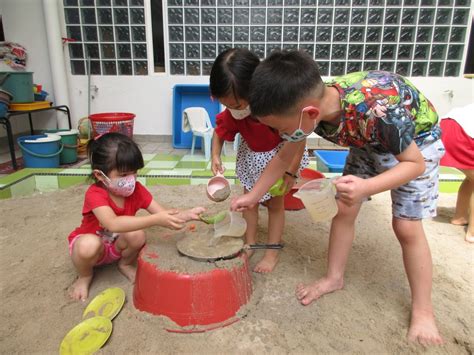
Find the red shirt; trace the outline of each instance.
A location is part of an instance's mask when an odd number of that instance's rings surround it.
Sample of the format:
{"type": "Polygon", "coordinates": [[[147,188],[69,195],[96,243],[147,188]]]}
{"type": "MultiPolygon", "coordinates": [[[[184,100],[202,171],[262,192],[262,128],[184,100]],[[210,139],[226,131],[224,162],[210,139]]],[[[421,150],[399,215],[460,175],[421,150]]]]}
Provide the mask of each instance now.
{"type": "Polygon", "coordinates": [[[68,238],[70,242],[76,235],[90,233],[94,234],[98,231],[104,229],[92,211],[97,207],[106,206],[110,206],[117,216],[134,216],[139,209],[144,209],[148,208],[153,199],[152,195],[150,193],[138,180],[134,191],[130,196],[125,198],[123,208],[119,207],[112,201],[106,188],[99,184],[94,184],[90,186],[86,192],[85,197],[84,204],[82,212],[83,218],[80,226],[71,233],[68,238]]]}
{"type": "Polygon", "coordinates": [[[227,108],[216,116],[216,126],[215,131],[221,140],[233,141],[237,133],[240,133],[243,138],[247,143],[250,149],[255,152],[264,152],[272,150],[282,142],[282,139],[276,131],[252,118],[249,116],[241,120],[237,120],[233,118],[229,110],[227,108]]]}

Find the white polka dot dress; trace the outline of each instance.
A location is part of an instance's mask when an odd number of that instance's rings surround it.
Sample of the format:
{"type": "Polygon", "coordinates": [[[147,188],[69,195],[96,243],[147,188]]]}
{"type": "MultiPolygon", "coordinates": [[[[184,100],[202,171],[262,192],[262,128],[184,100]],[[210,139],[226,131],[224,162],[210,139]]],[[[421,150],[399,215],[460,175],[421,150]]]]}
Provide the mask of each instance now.
{"type": "MultiPolygon", "coordinates": [[[[267,165],[282,147],[285,142],[282,142],[272,150],[264,152],[255,152],[251,150],[245,140],[242,139],[238,149],[236,161],[236,174],[240,181],[247,191],[251,191],[263,172],[267,165]]],[[[300,171],[309,165],[308,150],[305,147],[305,151],[301,161],[299,171],[300,171]]],[[[269,200],[272,196],[268,193],[266,193],[259,202],[261,203],[269,200]]]]}

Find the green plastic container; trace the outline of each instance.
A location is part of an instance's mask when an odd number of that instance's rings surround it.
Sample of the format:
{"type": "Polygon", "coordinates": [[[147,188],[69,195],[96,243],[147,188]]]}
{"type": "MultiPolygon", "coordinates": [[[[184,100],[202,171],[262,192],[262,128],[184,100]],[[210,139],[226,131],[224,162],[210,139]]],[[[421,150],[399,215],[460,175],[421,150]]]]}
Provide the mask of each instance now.
{"type": "Polygon", "coordinates": [[[12,103],[25,103],[34,102],[33,81],[33,72],[0,72],[0,89],[5,90],[9,92],[13,95],[12,103]]]}
{"type": "Polygon", "coordinates": [[[63,149],[60,155],[60,164],[68,164],[73,163],[77,161],[77,155],[78,139],[79,131],[76,129],[69,130],[67,129],[61,129],[57,130],[47,130],[42,132],[45,134],[55,134],[61,136],[61,142],[63,146],[63,149]]]}

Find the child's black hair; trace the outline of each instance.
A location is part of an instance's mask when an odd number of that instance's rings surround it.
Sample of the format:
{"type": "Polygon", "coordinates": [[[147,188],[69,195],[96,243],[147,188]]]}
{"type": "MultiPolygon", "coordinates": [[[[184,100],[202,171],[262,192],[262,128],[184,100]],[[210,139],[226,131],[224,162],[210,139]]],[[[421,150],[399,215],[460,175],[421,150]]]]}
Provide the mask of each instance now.
{"type": "Polygon", "coordinates": [[[264,116],[289,113],[295,107],[297,103],[311,94],[315,94],[320,98],[324,90],[324,84],[321,78],[318,66],[311,56],[305,52],[293,50],[295,51],[275,51],[262,62],[256,69],[253,74],[250,85],[249,103],[251,111],[254,116],[264,116]]]}
{"type": "Polygon", "coordinates": [[[87,147],[87,151],[92,170],[101,170],[104,174],[108,175],[109,172],[115,169],[119,172],[128,172],[135,171],[144,167],[144,163],[142,154],[137,144],[129,137],[120,133],[111,132],[90,140],[87,147]]]}
{"type": "Polygon", "coordinates": [[[238,101],[239,98],[248,100],[249,86],[252,75],[260,62],[259,58],[253,53],[247,49],[243,48],[232,48],[224,51],[218,55],[212,67],[210,77],[210,89],[211,93],[214,97],[219,98],[231,95],[238,101]]]}

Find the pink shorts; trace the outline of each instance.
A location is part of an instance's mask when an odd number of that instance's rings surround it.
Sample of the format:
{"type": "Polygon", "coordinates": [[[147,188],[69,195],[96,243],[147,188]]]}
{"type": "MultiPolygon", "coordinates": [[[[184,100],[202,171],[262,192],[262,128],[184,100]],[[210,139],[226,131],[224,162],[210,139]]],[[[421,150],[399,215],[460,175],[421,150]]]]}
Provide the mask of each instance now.
{"type": "MultiPolygon", "coordinates": [[[[111,243],[102,239],[102,242],[104,246],[104,252],[102,256],[97,262],[95,265],[96,266],[104,265],[109,264],[115,262],[120,259],[121,259],[121,254],[116,250],[115,246],[116,240],[115,241],[111,243]]],[[[76,236],[69,242],[69,254],[72,255],[73,246],[77,238],[81,236],[81,234],[80,234],[76,236]]]]}

